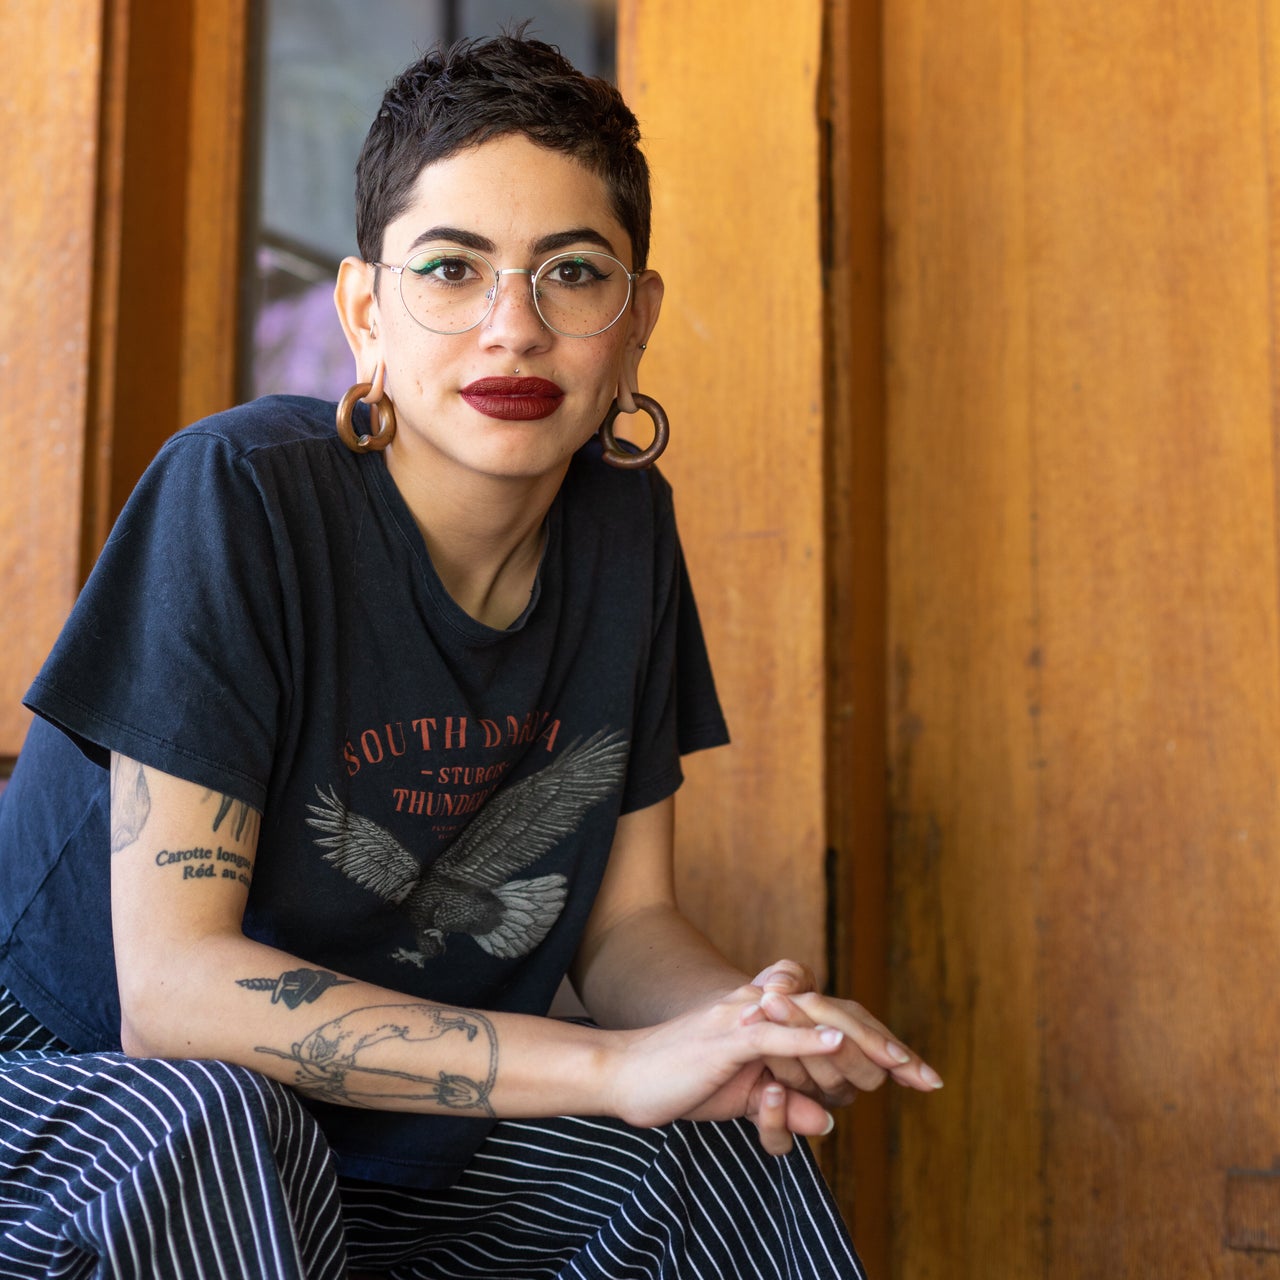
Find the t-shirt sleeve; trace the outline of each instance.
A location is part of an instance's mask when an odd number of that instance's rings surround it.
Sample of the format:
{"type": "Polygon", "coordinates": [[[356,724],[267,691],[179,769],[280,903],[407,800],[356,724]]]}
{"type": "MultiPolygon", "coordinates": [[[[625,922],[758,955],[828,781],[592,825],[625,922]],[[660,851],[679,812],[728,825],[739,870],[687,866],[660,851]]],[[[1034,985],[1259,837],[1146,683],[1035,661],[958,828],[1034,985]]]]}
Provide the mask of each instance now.
{"type": "Polygon", "coordinates": [[[670,487],[653,472],[655,522],[654,629],[646,670],[641,686],[632,754],[621,812],[630,812],[656,803],[677,790],[683,779],[680,756],[729,742],[729,735],[716,691],[710,660],[676,525],[670,487]]]}
{"type": "Polygon", "coordinates": [[[243,456],[222,437],[191,427],[170,440],[150,466],[123,510],[52,652],[28,693],[25,705],[65,731],[91,759],[106,765],[111,750],[263,808],[290,668],[274,531],[252,469],[243,456]]]}

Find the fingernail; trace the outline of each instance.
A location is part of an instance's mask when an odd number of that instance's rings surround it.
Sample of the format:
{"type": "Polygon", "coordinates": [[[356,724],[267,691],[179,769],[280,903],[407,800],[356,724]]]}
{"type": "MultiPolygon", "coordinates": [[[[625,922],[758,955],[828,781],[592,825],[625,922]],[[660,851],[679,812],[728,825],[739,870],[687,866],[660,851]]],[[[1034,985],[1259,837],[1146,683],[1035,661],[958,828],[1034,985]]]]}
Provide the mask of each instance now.
{"type": "Polygon", "coordinates": [[[835,1127],[835,1117],[831,1113],[827,1113],[827,1124],[819,1136],[825,1137],[831,1134],[835,1127]]]}
{"type": "Polygon", "coordinates": [[[780,992],[768,986],[764,991],[760,1001],[760,1005],[769,1005],[778,1006],[784,999],[780,992]]]}
{"type": "Polygon", "coordinates": [[[887,1047],[889,1055],[894,1061],[900,1064],[905,1064],[911,1061],[910,1054],[905,1051],[902,1047],[894,1043],[890,1042],[887,1047]]]}
{"type": "Polygon", "coordinates": [[[843,1042],[844,1036],[843,1032],[831,1027],[823,1027],[819,1028],[819,1034],[820,1038],[825,1045],[838,1046],[843,1042]]]}
{"type": "Polygon", "coordinates": [[[784,1091],[781,1086],[775,1085],[766,1087],[764,1091],[764,1101],[766,1105],[773,1107],[777,1107],[782,1105],[784,1098],[784,1091]]]}
{"type": "Polygon", "coordinates": [[[935,1089],[939,1089],[943,1087],[943,1081],[936,1071],[926,1064],[922,1064],[920,1071],[922,1079],[931,1087],[935,1089]]]}

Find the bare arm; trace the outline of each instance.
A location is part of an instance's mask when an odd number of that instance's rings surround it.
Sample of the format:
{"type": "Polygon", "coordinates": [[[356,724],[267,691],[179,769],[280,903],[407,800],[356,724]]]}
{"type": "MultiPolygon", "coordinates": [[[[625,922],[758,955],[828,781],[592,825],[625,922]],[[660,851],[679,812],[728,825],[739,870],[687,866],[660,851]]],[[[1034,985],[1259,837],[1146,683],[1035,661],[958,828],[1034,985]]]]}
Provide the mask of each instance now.
{"type": "Polygon", "coordinates": [[[832,1106],[848,1104],[858,1092],[876,1088],[890,1075],[906,1086],[929,1091],[941,1085],[935,1073],[858,1004],[814,993],[812,971],[795,961],[779,961],[751,978],[730,964],[679,911],[674,886],[673,798],[620,819],[608,869],[571,974],[586,1009],[605,1027],[634,1027],[675,1016],[751,983],[756,986],[764,1016],[782,1026],[834,1026],[847,1037],[838,1053],[804,1061],[769,1059],[768,1069],[780,1082],[832,1106]]]}
{"type": "Polygon", "coordinates": [[[618,824],[607,870],[570,975],[586,1008],[602,1027],[641,1027],[676,1016],[749,983],[749,976],[734,966],[678,910],[673,871],[674,800],[670,798],[650,807],[624,815],[618,824]]]}
{"type": "Polygon", "coordinates": [[[654,1124],[685,1115],[724,1117],[745,1114],[764,1054],[834,1051],[813,1027],[783,1027],[741,1016],[750,996],[731,997],[686,1019],[638,1032],[605,1031],[515,1014],[483,1013],[420,1000],[319,968],[245,937],[241,925],[257,852],[258,814],[241,803],[118,756],[112,758],[112,911],[125,1051],[136,1055],[215,1058],[241,1063],[328,1101],[383,1109],[507,1116],[540,1116],[567,1112],[614,1115],[634,1124],[654,1124]]]}

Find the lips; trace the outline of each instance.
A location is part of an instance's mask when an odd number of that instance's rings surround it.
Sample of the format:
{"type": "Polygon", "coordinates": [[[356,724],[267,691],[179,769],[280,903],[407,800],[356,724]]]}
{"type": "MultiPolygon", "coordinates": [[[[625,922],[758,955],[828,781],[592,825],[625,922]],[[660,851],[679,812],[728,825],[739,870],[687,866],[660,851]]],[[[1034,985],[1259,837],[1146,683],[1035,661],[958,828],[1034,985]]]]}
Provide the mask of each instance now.
{"type": "Polygon", "coordinates": [[[507,420],[534,420],[549,416],[558,408],[565,395],[563,389],[553,382],[537,377],[487,377],[475,381],[461,389],[460,395],[475,410],[488,417],[507,420]]]}

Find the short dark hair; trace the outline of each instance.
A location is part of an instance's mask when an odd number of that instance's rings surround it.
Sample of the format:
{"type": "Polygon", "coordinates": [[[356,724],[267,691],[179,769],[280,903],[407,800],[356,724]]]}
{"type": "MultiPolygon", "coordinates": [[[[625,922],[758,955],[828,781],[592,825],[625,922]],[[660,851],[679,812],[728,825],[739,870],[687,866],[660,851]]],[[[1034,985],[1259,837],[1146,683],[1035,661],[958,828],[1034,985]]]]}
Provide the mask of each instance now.
{"type": "Polygon", "coordinates": [[[366,261],[379,261],[386,227],[407,208],[413,186],[424,166],[502,135],[523,134],[536,144],[572,156],[605,181],[616,217],[631,238],[634,271],[644,270],[649,249],[651,210],[648,166],[640,147],[639,123],[613,84],[580,72],[553,46],[525,36],[523,27],[486,40],[466,40],[430,51],[390,83],[363,145],[356,167],[356,228],[359,251],[366,261]]]}

